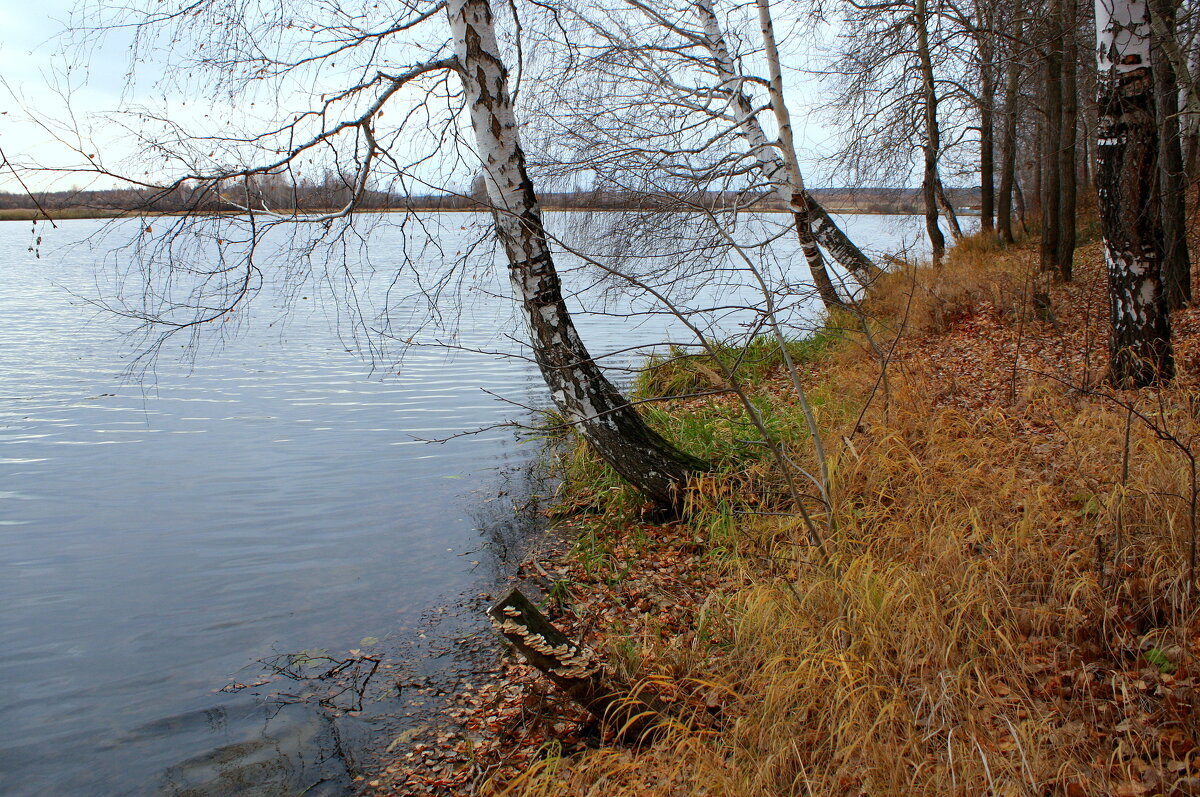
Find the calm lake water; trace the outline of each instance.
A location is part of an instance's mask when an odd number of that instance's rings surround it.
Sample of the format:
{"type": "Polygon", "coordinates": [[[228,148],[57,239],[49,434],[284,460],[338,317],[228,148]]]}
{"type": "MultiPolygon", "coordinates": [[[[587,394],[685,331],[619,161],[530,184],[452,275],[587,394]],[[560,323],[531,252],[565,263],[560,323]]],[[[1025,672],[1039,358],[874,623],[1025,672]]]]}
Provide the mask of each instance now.
{"type": "MultiPolygon", "coordinates": [[[[412,684],[465,664],[454,655],[456,636],[481,632],[473,609],[449,624],[443,618],[504,578],[508,547],[533,523],[522,469],[538,452],[508,427],[427,443],[529,415],[523,406],[544,406],[544,386],[527,360],[483,355],[473,348],[521,353],[512,308],[486,267],[492,255],[478,252],[463,276],[440,287],[448,329],[414,324],[428,313],[409,276],[394,277],[403,255],[427,259],[433,272],[465,251],[477,234],[468,215],[444,213],[422,229],[383,225],[338,253],[350,267],[295,288],[269,281],[227,334],[169,341],[153,369],[136,379],[128,371],[137,348],[129,321],[98,312],[84,300],[111,293],[111,274],[129,262],[125,253],[104,254],[137,229],[129,225],[105,242],[90,239],[104,228],[99,221],[67,221],[54,230],[19,222],[0,222],[0,729],[0,793],[8,795],[166,793],[340,794],[351,790],[351,774],[373,743],[404,726],[418,700],[412,684]],[[300,683],[221,692],[223,686],[263,679],[263,661],[304,650],[341,659],[352,649],[375,654],[386,662],[361,713],[319,705],[300,683]],[[355,318],[378,330],[385,309],[394,335],[452,344],[374,351],[355,318]],[[346,287],[353,281],[359,313],[346,312],[346,287]]],[[[637,324],[619,314],[628,303],[600,300],[594,273],[578,272],[566,277],[579,302],[614,312],[580,320],[593,353],[683,337],[676,322],[654,315],[637,324]]],[[[847,230],[865,247],[887,251],[918,237],[919,220],[860,216],[846,218],[847,230]]],[[[793,250],[785,237],[772,250],[786,264],[793,250]]],[[[579,217],[560,213],[553,225],[569,228],[579,217]]]]}

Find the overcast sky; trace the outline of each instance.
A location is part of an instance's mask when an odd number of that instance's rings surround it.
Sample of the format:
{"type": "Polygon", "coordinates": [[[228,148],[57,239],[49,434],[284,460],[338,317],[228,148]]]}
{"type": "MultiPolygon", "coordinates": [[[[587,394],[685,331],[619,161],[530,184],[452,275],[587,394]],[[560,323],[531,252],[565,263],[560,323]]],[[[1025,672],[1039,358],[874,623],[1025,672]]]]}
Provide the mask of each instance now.
{"type": "MultiPolygon", "coordinates": [[[[59,72],[66,62],[55,56],[62,42],[58,37],[68,19],[76,0],[38,0],[31,2],[0,2],[0,75],[3,82],[2,96],[3,111],[0,115],[0,146],[10,159],[27,163],[75,163],[78,157],[54,141],[59,135],[29,121],[30,111],[48,118],[64,120],[69,111],[57,89],[66,87],[59,72]]],[[[107,50],[86,72],[72,78],[75,90],[72,104],[77,113],[113,108],[119,99],[125,63],[107,50]]],[[[10,172],[0,176],[0,187],[13,191],[14,182],[10,172]]],[[[60,176],[60,180],[86,182],[77,178],[60,176]]],[[[48,184],[52,181],[47,177],[42,180],[30,179],[48,184]]]]}
{"type": "MultiPolygon", "coordinates": [[[[61,166],[82,163],[85,154],[95,155],[112,167],[131,154],[131,137],[113,125],[95,121],[93,113],[116,110],[123,102],[152,102],[168,111],[171,118],[203,125],[204,104],[196,99],[152,93],[154,79],[160,71],[155,64],[139,64],[139,85],[131,89],[126,81],[129,36],[120,32],[110,34],[103,49],[93,53],[89,61],[64,72],[68,62],[62,55],[62,32],[79,0],[9,0],[0,4],[0,95],[3,99],[0,117],[0,145],[8,158],[19,163],[61,166]],[[58,121],[60,126],[49,130],[30,120],[31,115],[58,121]],[[73,134],[75,130],[83,130],[85,140],[73,134]],[[65,100],[68,88],[71,99],[69,108],[65,100]]],[[[831,136],[803,99],[815,95],[811,80],[796,70],[787,77],[793,102],[793,121],[808,162],[809,180],[814,186],[833,183],[820,157],[830,148],[831,136]]],[[[85,175],[55,172],[24,176],[34,190],[97,187],[110,187],[113,183],[85,175]]],[[[0,173],[0,190],[20,190],[10,171],[0,173]]]]}

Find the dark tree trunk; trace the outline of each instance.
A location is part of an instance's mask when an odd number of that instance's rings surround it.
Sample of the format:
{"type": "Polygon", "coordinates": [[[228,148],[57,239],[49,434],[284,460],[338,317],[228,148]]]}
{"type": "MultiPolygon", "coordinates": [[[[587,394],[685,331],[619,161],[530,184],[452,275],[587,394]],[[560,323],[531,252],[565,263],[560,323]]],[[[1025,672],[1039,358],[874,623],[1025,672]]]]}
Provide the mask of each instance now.
{"type": "Polygon", "coordinates": [[[1027,209],[1025,201],[1025,195],[1019,179],[1014,179],[1013,188],[1014,200],[1014,204],[1022,230],[1022,234],[1028,234],[1027,213],[1027,209]]]}
{"type": "Polygon", "coordinates": [[[1184,136],[1184,163],[1185,185],[1190,186],[1195,184],[1200,176],[1200,131],[1193,129],[1184,136]]]}
{"type": "Polygon", "coordinates": [[[987,234],[993,234],[995,210],[995,124],[994,120],[996,99],[994,34],[990,20],[985,20],[983,9],[991,7],[986,4],[980,4],[980,17],[976,32],[980,61],[980,150],[981,230],[987,234]]]}
{"type": "Polygon", "coordinates": [[[1076,43],[1077,21],[1077,0],[1063,0],[1063,43],[1061,64],[1062,86],[1062,114],[1060,132],[1059,180],[1060,184],[1059,229],[1055,261],[1058,279],[1069,282],[1073,276],[1073,264],[1076,244],[1077,194],[1077,124],[1078,120],[1077,73],[1078,48],[1076,43]]]}
{"type": "Polygon", "coordinates": [[[1025,196],[1028,202],[1026,207],[1030,218],[1028,221],[1032,222],[1032,218],[1037,218],[1040,222],[1043,191],[1044,175],[1043,168],[1045,160],[1043,155],[1046,137],[1044,118],[1035,128],[1030,147],[1030,179],[1029,192],[1025,196]]]}
{"type": "Polygon", "coordinates": [[[931,175],[930,160],[927,153],[925,171],[922,186],[922,192],[926,230],[931,244],[933,261],[935,265],[940,263],[945,251],[945,238],[940,229],[939,223],[939,215],[935,193],[935,175],[931,175]]]}
{"type": "MultiPolygon", "coordinates": [[[[1019,63],[1013,45],[1009,52],[1006,67],[1003,123],[1000,146],[1001,160],[999,197],[998,198],[998,226],[1002,240],[1009,245],[1015,243],[1012,214],[1016,171],[1017,105],[1019,97],[1019,63]]],[[[1019,23],[1014,30],[1015,38],[1020,39],[1021,29],[1019,23]]]]}
{"type": "MultiPolygon", "coordinates": [[[[1159,197],[1164,246],[1162,271],[1164,288],[1169,309],[1177,310],[1191,303],[1191,285],[1190,262],[1186,233],[1185,184],[1179,120],[1179,87],[1173,66],[1156,42],[1153,52],[1157,117],[1159,136],[1159,197]]],[[[1174,0],[1153,0],[1151,11],[1162,19],[1169,35],[1175,35],[1176,23],[1176,6],[1174,0]]]]}
{"type": "Polygon", "coordinates": [[[994,153],[994,132],[993,113],[991,109],[986,107],[981,113],[981,151],[980,160],[981,178],[980,182],[981,194],[981,230],[986,233],[993,233],[995,228],[995,191],[994,178],[995,174],[994,153]]]}
{"type": "Polygon", "coordinates": [[[1150,60],[1150,27],[1144,3],[1139,0],[1115,0],[1097,4],[1098,100],[1099,109],[1096,182],[1109,279],[1111,321],[1109,379],[1120,388],[1143,387],[1172,379],[1174,369],[1169,316],[1161,280],[1162,238],[1152,176],[1156,174],[1158,135],[1155,123],[1154,82],[1150,60]]]}
{"type": "Polygon", "coordinates": [[[1043,65],[1044,79],[1044,132],[1042,144],[1042,183],[1041,206],[1042,236],[1040,251],[1040,271],[1052,273],[1061,279],[1057,261],[1061,234],[1061,172],[1063,115],[1062,100],[1062,57],[1061,44],[1062,0],[1051,0],[1046,52],[1043,65]]]}
{"type": "Polygon", "coordinates": [[[937,191],[940,183],[937,165],[940,147],[940,136],[937,114],[937,100],[931,55],[929,51],[926,0],[915,0],[913,21],[916,31],[922,82],[924,127],[925,139],[923,143],[924,164],[922,186],[926,227],[932,249],[932,254],[935,265],[940,263],[945,251],[945,240],[938,223],[939,216],[937,191]]]}
{"type": "Polygon", "coordinates": [[[466,99],[492,207],[497,235],[507,255],[511,279],[529,325],[535,359],[559,411],[606,462],[653,502],[668,509],[682,506],[682,489],[689,477],[706,468],[705,463],[678,450],[650,427],[604,375],[583,344],[566,307],[543,225],[538,201],[526,171],[504,65],[495,36],[492,13],[487,0],[449,0],[447,8],[466,99]]]}

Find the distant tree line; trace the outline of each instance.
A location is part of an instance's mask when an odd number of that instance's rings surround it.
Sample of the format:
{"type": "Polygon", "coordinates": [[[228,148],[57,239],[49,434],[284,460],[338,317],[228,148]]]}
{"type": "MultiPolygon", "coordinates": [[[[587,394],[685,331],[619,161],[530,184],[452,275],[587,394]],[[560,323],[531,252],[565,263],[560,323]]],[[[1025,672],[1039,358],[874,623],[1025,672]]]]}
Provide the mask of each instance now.
{"type": "MultiPolygon", "coordinates": [[[[152,213],[237,212],[247,207],[265,208],[284,213],[318,213],[346,205],[355,189],[341,181],[306,182],[291,186],[282,180],[255,179],[231,181],[218,189],[209,184],[182,184],[165,189],[123,188],[100,190],[73,189],[48,192],[0,192],[0,210],[44,210],[53,215],[54,210],[90,210],[104,215],[126,213],[152,213]]],[[[659,210],[666,207],[676,207],[681,199],[709,209],[741,208],[774,213],[788,211],[787,205],[776,196],[765,192],[747,202],[746,191],[696,191],[686,195],[656,195],[599,190],[540,192],[541,206],[551,210],[659,210]]],[[[813,189],[809,192],[834,212],[889,214],[913,214],[921,212],[921,191],[915,188],[840,188],[836,189],[813,189]]],[[[474,190],[469,194],[433,194],[413,195],[367,189],[354,199],[358,211],[420,210],[437,211],[462,210],[489,210],[488,200],[474,190]]],[[[956,205],[969,211],[980,207],[978,189],[949,189],[956,205]]]]}

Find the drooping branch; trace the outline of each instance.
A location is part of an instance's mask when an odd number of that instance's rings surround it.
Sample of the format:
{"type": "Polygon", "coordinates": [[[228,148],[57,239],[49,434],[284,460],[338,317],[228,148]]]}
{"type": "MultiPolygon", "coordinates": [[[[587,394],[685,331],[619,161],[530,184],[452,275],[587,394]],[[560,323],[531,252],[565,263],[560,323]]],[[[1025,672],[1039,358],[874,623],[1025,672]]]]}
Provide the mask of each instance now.
{"type": "MultiPolygon", "coordinates": [[[[328,221],[346,216],[355,209],[366,191],[371,171],[370,167],[380,148],[374,135],[373,120],[396,93],[416,78],[437,71],[456,70],[460,67],[457,58],[452,56],[423,63],[398,74],[379,73],[363,86],[381,82],[386,86],[363,112],[354,118],[344,120],[298,145],[291,147],[280,157],[271,162],[240,170],[229,170],[211,173],[195,173],[181,176],[165,190],[172,190],[188,181],[203,183],[217,183],[223,180],[244,178],[273,173],[289,165],[306,152],[325,144],[342,134],[352,130],[360,131],[368,145],[358,172],[351,195],[342,208],[318,217],[306,216],[302,220],[307,223],[328,221]]],[[[295,220],[298,215],[297,209],[286,215],[276,213],[265,207],[255,208],[245,207],[227,198],[229,204],[247,212],[257,211],[266,213],[280,220],[295,220]]]]}

